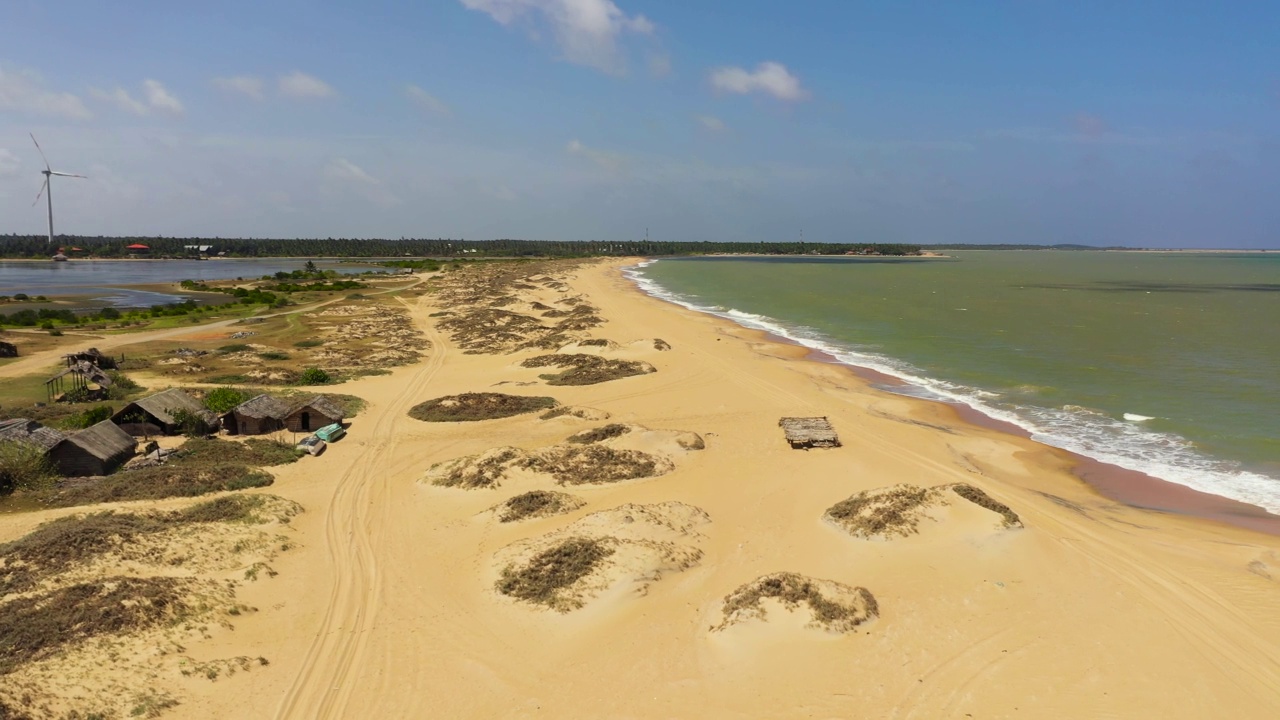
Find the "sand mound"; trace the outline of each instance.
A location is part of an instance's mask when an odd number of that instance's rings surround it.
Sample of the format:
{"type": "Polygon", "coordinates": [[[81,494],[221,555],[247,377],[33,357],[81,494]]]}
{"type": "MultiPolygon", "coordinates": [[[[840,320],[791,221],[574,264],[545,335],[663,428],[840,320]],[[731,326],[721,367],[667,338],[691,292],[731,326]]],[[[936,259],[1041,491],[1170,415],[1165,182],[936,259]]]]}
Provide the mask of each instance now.
{"type": "Polygon", "coordinates": [[[677,455],[685,452],[705,449],[705,442],[701,436],[694,432],[671,430],[652,430],[640,425],[614,423],[576,433],[565,440],[568,444],[587,444],[604,443],[645,452],[669,455],[677,455]]]}
{"type": "Polygon", "coordinates": [[[519,396],[496,393],[468,393],[460,395],[441,397],[415,405],[408,411],[409,417],[428,422],[465,422],[504,418],[554,407],[558,404],[555,399],[543,396],[519,396]]]}
{"type": "Polygon", "coordinates": [[[700,561],[703,552],[696,546],[702,537],[697,529],[711,521],[701,509],[678,502],[668,502],[652,505],[628,505],[592,514],[558,532],[513,544],[494,554],[499,576],[495,584],[495,591],[516,600],[565,612],[583,607],[587,602],[606,594],[636,593],[642,595],[667,573],[689,569],[700,561]]]}
{"type": "Polygon", "coordinates": [[[573,354],[554,354],[538,356],[524,360],[521,365],[527,368],[551,367],[566,368],[560,372],[540,375],[550,385],[591,385],[618,379],[656,372],[656,368],[647,363],[636,361],[608,359],[596,355],[577,353],[573,354]]]}
{"type": "Polygon", "coordinates": [[[591,444],[618,437],[632,431],[633,427],[629,425],[615,423],[579,432],[567,438],[566,442],[574,444],[591,444]]]}
{"type": "Polygon", "coordinates": [[[545,420],[549,420],[557,418],[574,418],[595,421],[600,421],[607,420],[611,417],[610,413],[598,409],[580,406],[558,406],[540,415],[540,419],[545,420]]]}
{"type": "Polygon", "coordinates": [[[516,522],[567,513],[585,506],[585,501],[567,493],[542,490],[534,490],[515,496],[489,510],[497,514],[500,523],[516,522]]]}
{"type": "Polygon", "coordinates": [[[878,605],[873,595],[866,588],[849,586],[835,581],[810,578],[796,573],[781,572],[761,577],[740,587],[725,597],[722,608],[723,620],[714,630],[719,631],[747,621],[769,621],[765,601],[774,600],[787,612],[807,612],[810,617],[807,627],[834,633],[848,633],[879,614],[878,605]]]}
{"type": "Polygon", "coordinates": [[[1002,528],[1021,527],[1021,521],[1015,512],[972,485],[958,484],[926,488],[905,484],[861,492],[846,499],[829,508],[824,514],[825,519],[855,536],[868,539],[889,539],[917,534],[922,521],[936,522],[946,518],[945,509],[951,507],[956,497],[1000,515],[1002,528]]]}
{"type": "Polygon", "coordinates": [[[528,453],[518,448],[510,447],[501,447],[489,450],[479,454],[462,457],[439,463],[428,469],[425,480],[434,485],[464,489],[493,489],[501,486],[501,481],[506,478],[510,470],[528,457],[528,453]]]}
{"type": "Polygon", "coordinates": [[[560,485],[597,484],[660,476],[674,470],[674,465],[670,459],[636,450],[622,449],[592,444],[583,446],[553,446],[531,455],[522,462],[521,466],[537,472],[551,474],[560,485]]]}

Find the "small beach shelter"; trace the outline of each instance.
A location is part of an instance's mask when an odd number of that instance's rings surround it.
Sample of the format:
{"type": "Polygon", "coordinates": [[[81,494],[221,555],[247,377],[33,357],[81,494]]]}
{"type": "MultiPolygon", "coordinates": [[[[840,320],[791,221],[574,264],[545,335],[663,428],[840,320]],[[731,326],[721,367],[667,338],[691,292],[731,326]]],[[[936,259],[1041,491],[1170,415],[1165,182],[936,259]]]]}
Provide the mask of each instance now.
{"type": "Polygon", "coordinates": [[[325,426],[337,423],[341,423],[344,417],[344,412],[335,402],[321,395],[317,395],[304,399],[292,405],[288,413],[283,419],[286,428],[293,432],[308,433],[325,426]]]}
{"type": "Polygon", "coordinates": [[[841,443],[834,429],[826,417],[784,417],[780,419],[779,424],[784,430],[785,436],[792,449],[807,449],[817,447],[840,447],[841,443]]]}
{"type": "Polygon", "coordinates": [[[260,394],[236,407],[222,416],[223,427],[231,434],[255,435],[273,432],[284,428],[284,419],[290,414],[291,406],[283,401],[266,394],[260,394]]]}
{"type": "Polygon", "coordinates": [[[72,433],[49,451],[49,457],[62,476],[76,477],[106,475],[131,458],[136,450],[136,440],[110,420],[105,420],[88,428],[72,433]]]}
{"type": "Polygon", "coordinates": [[[151,434],[177,434],[181,429],[175,416],[180,410],[202,417],[211,425],[216,425],[218,419],[205,408],[201,402],[180,389],[172,388],[159,393],[131,402],[111,417],[111,421],[118,425],[128,433],[135,436],[151,434]]]}

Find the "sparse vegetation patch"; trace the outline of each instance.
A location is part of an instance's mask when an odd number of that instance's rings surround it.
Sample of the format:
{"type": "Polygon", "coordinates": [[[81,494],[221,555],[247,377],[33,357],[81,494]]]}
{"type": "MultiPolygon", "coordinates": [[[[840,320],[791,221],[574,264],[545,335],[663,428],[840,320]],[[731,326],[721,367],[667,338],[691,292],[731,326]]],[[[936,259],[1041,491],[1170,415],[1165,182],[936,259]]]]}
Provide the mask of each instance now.
{"type": "Polygon", "coordinates": [[[582,446],[554,446],[531,455],[519,462],[521,466],[539,472],[550,474],[562,485],[596,484],[659,476],[671,471],[674,467],[670,460],[636,450],[622,449],[593,444],[582,446]]]}
{"type": "Polygon", "coordinates": [[[986,509],[1001,515],[1003,519],[1003,524],[1005,528],[1022,527],[1023,525],[1018,514],[1006,505],[997,501],[975,486],[963,483],[958,483],[950,486],[951,490],[964,499],[986,509]]]}
{"type": "Polygon", "coordinates": [[[520,364],[528,368],[547,367],[567,368],[561,372],[541,376],[551,385],[587,385],[656,372],[655,367],[644,362],[603,358],[595,355],[579,354],[550,354],[527,359],[520,364]]]}
{"type": "Polygon", "coordinates": [[[494,508],[498,515],[499,521],[503,523],[515,522],[567,513],[584,506],[585,502],[570,494],[556,491],[535,490],[515,496],[494,508]]]}
{"type": "Polygon", "coordinates": [[[613,423],[577,433],[567,438],[565,442],[576,444],[591,444],[618,437],[631,432],[631,427],[625,424],[613,423]]]}
{"type": "Polygon", "coordinates": [[[867,538],[882,536],[886,537],[907,536],[918,532],[918,524],[930,505],[937,501],[939,493],[937,488],[923,488],[904,484],[887,488],[861,492],[838,503],[827,510],[824,517],[855,536],[867,538]]]}
{"type": "Polygon", "coordinates": [[[721,630],[745,620],[765,620],[767,615],[762,600],[774,599],[793,611],[805,605],[813,617],[809,626],[837,633],[848,633],[879,614],[878,603],[870,591],[862,587],[853,587],[832,581],[819,580],[788,572],[781,572],[761,577],[740,587],[725,597],[722,606],[724,621],[714,629],[721,630]]]}
{"type": "Polygon", "coordinates": [[[414,406],[408,413],[412,418],[428,422],[468,422],[503,418],[555,407],[558,403],[554,398],[542,396],[519,396],[496,393],[468,393],[460,395],[441,397],[414,406]]]}
{"type": "Polygon", "coordinates": [[[235,463],[191,464],[179,463],[118,472],[109,476],[68,481],[56,488],[36,495],[38,499],[53,507],[66,507],[106,502],[174,497],[192,497],[216,492],[268,486],[275,481],[270,474],[235,463]]]}
{"type": "Polygon", "coordinates": [[[593,572],[613,554],[614,550],[604,538],[572,537],[534,556],[523,566],[511,565],[504,568],[496,585],[497,592],[527,602],[542,605],[563,612],[582,607],[582,601],[570,592],[573,585],[593,572]]]}

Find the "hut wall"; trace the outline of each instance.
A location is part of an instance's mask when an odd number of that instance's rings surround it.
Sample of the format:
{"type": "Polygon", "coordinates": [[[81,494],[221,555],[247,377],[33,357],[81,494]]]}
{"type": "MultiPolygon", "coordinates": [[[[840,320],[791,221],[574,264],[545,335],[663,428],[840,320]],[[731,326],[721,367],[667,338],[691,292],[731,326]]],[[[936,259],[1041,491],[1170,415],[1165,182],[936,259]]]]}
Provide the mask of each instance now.
{"type": "Polygon", "coordinates": [[[137,437],[160,435],[167,434],[164,428],[154,422],[132,423],[118,423],[122,430],[131,435],[137,437]]]}
{"type": "Polygon", "coordinates": [[[233,434],[254,435],[264,434],[273,432],[282,428],[282,422],[273,418],[256,418],[244,416],[237,413],[234,415],[235,423],[233,434]]]}
{"type": "Polygon", "coordinates": [[[293,413],[285,419],[285,425],[287,429],[295,433],[312,432],[320,428],[340,421],[340,418],[330,417],[316,409],[308,407],[304,407],[293,413]],[[308,422],[304,428],[303,417],[304,413],[308,415],[308,422]]]}
{"type": "Polygon", "coordinates": [[[61,475],[69,477],[78,477],[102,475],[106,474],[110,469],[105,462],[74,443],[64,441],[54,448],[49,454],[50,459],[61,475]]]}

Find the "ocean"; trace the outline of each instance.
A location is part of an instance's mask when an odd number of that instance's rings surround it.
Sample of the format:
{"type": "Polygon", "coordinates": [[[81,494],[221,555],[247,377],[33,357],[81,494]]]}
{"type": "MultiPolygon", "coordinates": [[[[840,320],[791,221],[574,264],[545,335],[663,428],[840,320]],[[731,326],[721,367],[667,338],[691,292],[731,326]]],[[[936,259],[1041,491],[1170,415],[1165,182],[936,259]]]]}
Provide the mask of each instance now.
{"type": "Polygon", "coordinates": [[[713,257],[651,260],[627,271],[641,289],[657,297],[778,335],[836,357],[840,362],[895,376],[908,384],[888,390],[965,405],[1023,428],[1041,442],[1196,489],[1280,512],[1280,253],[1150,253],[1091,251],[963,251],[944,258],[713,257]]]}

